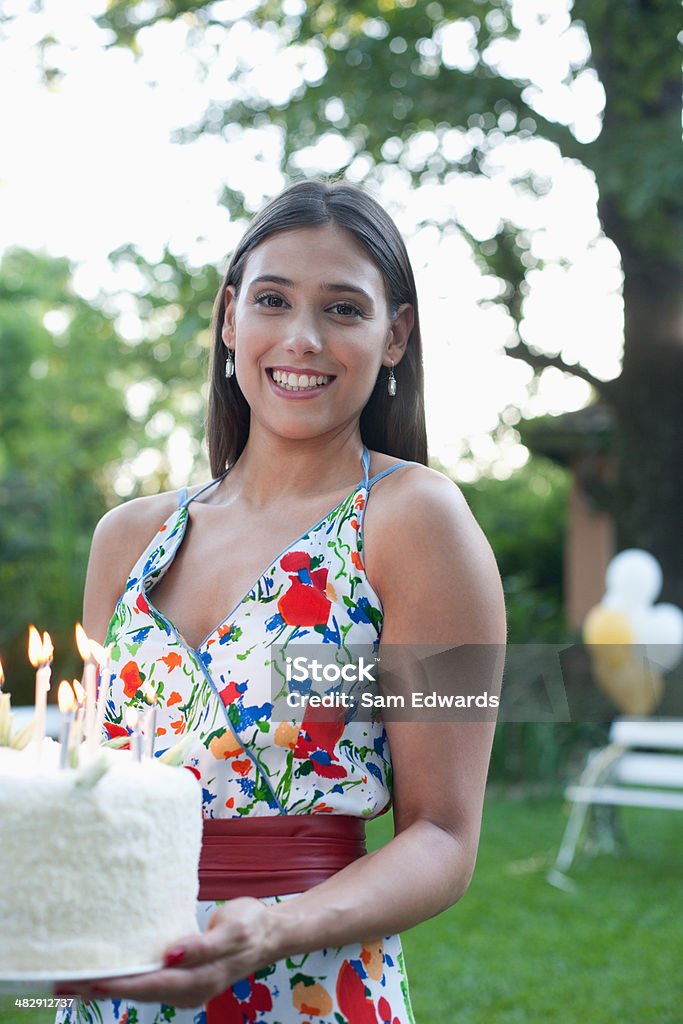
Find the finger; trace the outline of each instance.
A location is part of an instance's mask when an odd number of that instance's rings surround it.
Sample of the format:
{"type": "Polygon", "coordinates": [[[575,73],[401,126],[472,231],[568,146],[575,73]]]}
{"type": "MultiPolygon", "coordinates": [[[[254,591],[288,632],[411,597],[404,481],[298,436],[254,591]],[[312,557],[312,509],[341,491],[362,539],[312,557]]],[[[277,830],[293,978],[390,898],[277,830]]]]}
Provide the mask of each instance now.
{"type": "Polygon", "coordinates": [[[52,994],[56,997],[86,997],[87,991],[87,987],[84,982],[75,982],[63,981],[54,985],[52,994]]]}
{"type": "Polygon", "coordinates": [[[191,935],[175,943],[164,952],[164,965],[169,968],[180,967],[187,968],[209,963],[220,957],[230,956],[243,951],[252,935],[251,921],[255,912],[262,909],[260,902],[249,898],[241,898],[232,901],[217,910],[212,916],[204,933],[191,935]]]}
{"type": "Polygon", "coordinates": [[[219,973],[213,965],[205,965],[190,970],[170,969],[152,972],[148,974],[93,981],[88,993],[89,998],[127,999],[140,1002],[155,1003],[162,1003],[182,1008],[196,1008],[222,990],[223,986],[219,973]]]}

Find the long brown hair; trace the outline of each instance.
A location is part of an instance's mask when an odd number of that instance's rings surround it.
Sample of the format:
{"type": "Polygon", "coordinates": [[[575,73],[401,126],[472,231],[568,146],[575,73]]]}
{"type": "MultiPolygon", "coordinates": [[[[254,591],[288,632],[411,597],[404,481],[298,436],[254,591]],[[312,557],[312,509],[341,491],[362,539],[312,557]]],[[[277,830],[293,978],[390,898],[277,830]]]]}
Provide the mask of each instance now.
{"type": "Polygon", "coordinates": [[[416,289],[412,269],[404,242],[394,222],[376,200],[357,187],[343,182],[331,183],[311,180],[296,183],[269,202],[253,220],[235,250],[214,306],[212,331],[214,342],[210,366],[210,391],[206,428],[211,471],[216,477],[238,459],[246,444],[250,426],[250,409],[234,375],[226,380],[224,373],[226,351],[222,338],[226,286],[232,285],[239,291],[247,257],[254,248],[271,235],[287,229],[333,223],[351,232],[366,250],[382,274],[388,298],[390,318],[395,316],[400,304],[411,303],[414,311],[414,323],[405,352],[396,368],[397,392],[393,398],[387,394],[387,367],[382,367],[370,397],[360,416],[360,435],[368,448],[400,458],[427,464],[427,444],[424,408],[422,350],[416,289]]]}

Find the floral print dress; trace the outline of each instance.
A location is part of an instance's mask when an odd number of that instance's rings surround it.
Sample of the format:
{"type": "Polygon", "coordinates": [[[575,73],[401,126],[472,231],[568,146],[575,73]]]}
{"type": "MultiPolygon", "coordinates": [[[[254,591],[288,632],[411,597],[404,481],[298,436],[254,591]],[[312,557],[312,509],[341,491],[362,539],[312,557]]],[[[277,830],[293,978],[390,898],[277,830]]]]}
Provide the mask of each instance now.
{"type": "MultiPolygon", "coordinates": [[[[187,644],[176,628],[153,604],[153,587],[169,568],[185,536],[191,502],[220,479],[212,481],[189,500],[183,491],[179,504],[135,564],[108,628],[107,643],[113,643],[105,727],[109,738],[126,735],[125,709],[147,709],[144,687],[150,683],[157,693],[156,757],[190,733],[184,764],[202,784],[204,818],[231,818],[256,815],[339,814],[372,818],[388,810],[391,799],[391,762],[385,729],[381,721],[317,721],[305,713],[299,724],[272,720],[271,658],[273,645],[331,645],[346,661],[349,647],[378,650],[383,618],[381,603],[364,574],[362,520],[372,484],[406,463],[399,463],[369,479],[370,451],[363,447],[363,480],[332,510],[279,554],[237,604],[195,650],[187,644]]],[[[231,1024],[408,1024],[413,1020],[399,936],[393,934],[382,941],[326,949],[281,960],[236,984],[212,1002],[212,1019],[231,1024]]],[[[57,1015],[57,1024],[206,1024],[207,1012],[116,1000],[78,1001],[57,1015]]],[[[220,902],[198,902],[198,924],[203,930],[220,902]]],[[[266,897],[267,904],[293,897],[266,897]]]]}

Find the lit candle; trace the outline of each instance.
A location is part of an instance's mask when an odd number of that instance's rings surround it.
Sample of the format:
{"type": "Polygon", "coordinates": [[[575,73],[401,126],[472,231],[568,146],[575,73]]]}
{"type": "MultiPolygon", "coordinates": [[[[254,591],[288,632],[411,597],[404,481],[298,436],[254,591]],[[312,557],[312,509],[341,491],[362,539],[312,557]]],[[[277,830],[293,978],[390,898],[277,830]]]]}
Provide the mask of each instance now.
{"type": "Polygon", "coordinates": [[[0,746],[5,746],[10,745],[12,729],[12,719],[11,712],[10,695],[2,692],[2,688],[4,683],[4,672],[0,661],[0,746]]]}
{"type": "Polygon", "coordinates": [[[104,719],[109,686],[108,672],[113,644],[103,647],[94,641],[91,641],[92,648],[99,667],[99,680],[97,692],[97,709],[95,725],[95,742],[99,745],[102,741],[102,736],[104,728],[104,719]]]}
{"type": "Polygon", "coordinates": [[[92,644],[80,623],[75,626],[76,641],[79,653],[84,662],[83,685],[85,692],[85,729],[86,749],[91,752],[96,745],[95,733],[96,707],[96,678],[97,666],[92,648],[92,644]]]}
{"type": "Polygon", "coordinates": [[[3,693],[2,689],[5,679],[1,662],[0,664],[0,746],[8,746],[14,749],[23,750],[32,739],[35,726],[35,717],[25,726],[17,732],[13,733],[12,725],[11,700],[11,695],[3,693]]]}
{"type": "Polygon", "coordinates": [[[59,764],[60,769],[66,769],[68,762],[69,753],[74,725],[77,702],[71,684],[66,680],[62,680],[59,685],[57,694],[59,709],[64,717],[61,735],[60,759],[59,764]]]}
{"type": "Polygon", "coordinates": [[[78,752],[83,734],[86,694],[81,682],[77,679],[72,679],[72,686],[76,701],[77,706],[70,744],[72,754],[71,761],[76,763],[78,759],[78,752]]]}
{"type": "Polygon", "coordinates": [[[85,702],[86,696],[85,691],[80,681],[74,678],[72,685],[77,703],[79,709],[85,707],[85,702]]]}
{"type": "Polygon", "coordinates": [[[48,633],[44,632],[42,640],[35,626],[30,626],[29,633],[28,655],[32,666],[36,669],[35,698],[35,725],[34,740],[37,757],[40,759],[45,732],[46,708],[47,697],[50,687],[51,666],[54,650],[51,639],[48,633]]]}
{"type": "Polygon", "coordinates": [[[125,709],[125,718],[126,726],[132,730],[130,741],[130,748],[132,752],[134,760],[139,763],[142,756],[141,736],[139,728],[139,721],[140,717],[138,712],[135,708],[129,707],[125,709]]]}
{"type": "Polygon", "coordinates": [[[147,682],[143,687],[143,694],[145,698],[150,705],[149,709],[145,712],[143,726],[145,737],[145,755],[151,758],[154,758],[154,749],[156,728],[157,706],[157,695],[156,688],[147,682]]]}

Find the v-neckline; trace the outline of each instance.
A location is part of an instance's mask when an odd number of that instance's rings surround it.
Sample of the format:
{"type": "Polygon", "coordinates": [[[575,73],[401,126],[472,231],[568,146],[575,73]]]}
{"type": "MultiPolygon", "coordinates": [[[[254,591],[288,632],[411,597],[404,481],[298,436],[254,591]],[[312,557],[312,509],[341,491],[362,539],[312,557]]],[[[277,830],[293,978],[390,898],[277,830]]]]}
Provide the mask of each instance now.
{"type": "MultiPolygon", "coordinates": [[[[177,539],[167,556],[160,566],[152,565],[139,581],[147,603],[151,611],[165,622],[187,650],[191,652],[201,660],[202,656],[201,652],[205,650],[221,628],[233,618],[262,579],[274,568],[281,558],[310,533],[315,530],[336,513],[367,484],[369,477],[369,451],[364,445],[363,460],[368,452],[366,464],[363,465],[364,475],[363,479],[329,511],[315,523],[307,528],[283,548],[252,583],[232,609],[204,638],[198,646],[192,646],[168,616],[156,607],[145,588],[146,581],[153,574],[157,574],[163,569],[164,576],[172,563],[185,536],[189,519],[189,501],[183,502],[164,525],[169,523],[175,516],[179,517],[173,527],[172,532],[176,531],[181,515],[183,519],[177,539]]],[[[160,580],[161,576],[155,580],[155,586],[160,580]]]]}

